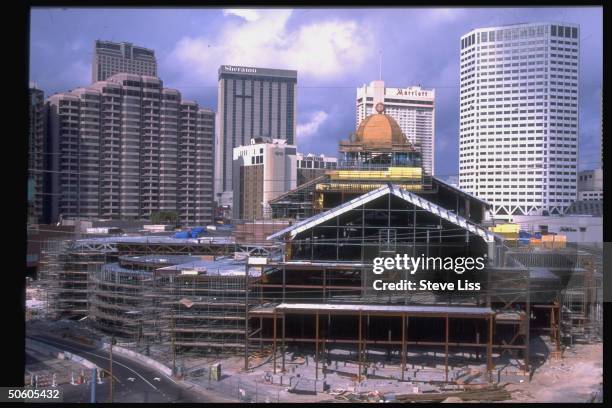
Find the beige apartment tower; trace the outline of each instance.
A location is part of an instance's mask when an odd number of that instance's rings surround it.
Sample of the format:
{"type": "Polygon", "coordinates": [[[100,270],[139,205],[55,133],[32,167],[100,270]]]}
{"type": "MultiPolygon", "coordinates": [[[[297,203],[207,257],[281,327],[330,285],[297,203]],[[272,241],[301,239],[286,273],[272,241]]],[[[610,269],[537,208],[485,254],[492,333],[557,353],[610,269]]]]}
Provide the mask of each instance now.
{"type": "Polygon", "coordinates": [[[156,211],[177,211],[182,225],[204,224],[212,221],[212,206],[214,111],[198,107],[198,103],[182,100],[180,91],[164,88],[160,78],[121,73],[87,87],[51,96],[48,100],[51,159],[51,220],[56,220],[61,214],[65,217],[93,217],[131,219],[147,219],[156,211]]]}
{"type": "Polygon", "coordinates": [[[30,221],[39,222],[43,217],[43,209],[44,195],[43,190],[44,184],[44,155],[46,127],[45,114],[44,95],[43,91],[34,87],[29,87],[29,123],[28,146],[28,217],[30,221]]]}

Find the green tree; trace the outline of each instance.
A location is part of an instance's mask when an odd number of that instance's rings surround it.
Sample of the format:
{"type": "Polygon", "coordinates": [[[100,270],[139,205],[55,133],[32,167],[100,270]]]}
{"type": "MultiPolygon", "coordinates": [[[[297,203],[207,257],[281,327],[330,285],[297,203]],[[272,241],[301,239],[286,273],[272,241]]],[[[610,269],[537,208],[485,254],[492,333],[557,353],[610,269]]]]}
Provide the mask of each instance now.
{"type": "Polygon", "coordinates": [[[151,214],[150,221],[154,224],[172,224],[176,226],[178,222],[178,213],[174,211],[158,211],[160,212],[155,212],[151,214]]]}

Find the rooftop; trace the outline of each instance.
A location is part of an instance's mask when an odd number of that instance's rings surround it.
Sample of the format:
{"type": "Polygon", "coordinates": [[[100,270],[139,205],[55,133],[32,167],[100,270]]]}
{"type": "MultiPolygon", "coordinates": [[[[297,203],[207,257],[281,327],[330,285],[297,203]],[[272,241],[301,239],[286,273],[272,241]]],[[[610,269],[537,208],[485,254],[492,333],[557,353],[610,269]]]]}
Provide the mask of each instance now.
{"type": "MultiPolygon", "coordinates": [[[[200,274],[204,274],[208,276],[245,276],[245,261],[237,261],[232,258],[219,258],[215,260],[202,260],[204,259],[193,260],[183,263],[158,269],[158,272],[171,274],[187,270],[196,271],[200,274]]],[[[257,277],[261,274],[259,269],[251,268],[249,271],[249,276],[257,277]]]]}
{"type": "Polygon", "coordinates": [[[335,312],[343,312],[353,314],[360,312],[371,314],[389,314],[389,313],[437,316],[446,315],[460,315],[464,316],[469,315],[478,316],[489,315],[493,314],[493,310],[488,307],[438,306],[404,305],[385,305],[363,304],[355,304],[351,305],[345,304],[318,304],[296,303],[280,303],[274,310],[301,312],[300,311],[335,312]]]}
{"type": "Polygon", "coordinates": [[[216,244],[234,244],[234,238],[230,236],[206,236],[198,238],[174,238],[173,236],[163,235],[141,235],[137,236],[118,236],[94,238],[83,239],[75,241],[78,244],[110,244],[117,243],[152,244],[205,244],[209,243],[216,244]]]}
{"type": "Polygon", "coordinates": [[[141,263],[162,264],[162,263],[169,264],[184,264],[184,263],[197,261],[201,259],[200,257],[184,255],[144,255],[140,256],[123,256],[119,259],[123,260],[141,263]]]}
{"type": "Polygon", "coordinates": [[[566,215],[588,215],[596,217],[601,217],[603,213],[603,200],[598,200],[588,201],[585,200],[581,201],[577,201],[573,202],[566,212],[566,215]]]}
{"type": "Polygon", "coordinates": [[[331,209],[317,214],[309,218],[300,221],[269,236],[268,240],[280,239],[286,235],[293,239],[298,234],[346,212],[359,207],[364,204],[387,194],[392,194],[431,213],[435,214],[449,222],[471,232],[472,233],[479,236],[486,242],[494,242],[495,238],[501,239],[484,228],[468,220],[463,217],[441,207],[415,194],[401,188],[396,185],[389,184],[371,191],[331,209]]]}

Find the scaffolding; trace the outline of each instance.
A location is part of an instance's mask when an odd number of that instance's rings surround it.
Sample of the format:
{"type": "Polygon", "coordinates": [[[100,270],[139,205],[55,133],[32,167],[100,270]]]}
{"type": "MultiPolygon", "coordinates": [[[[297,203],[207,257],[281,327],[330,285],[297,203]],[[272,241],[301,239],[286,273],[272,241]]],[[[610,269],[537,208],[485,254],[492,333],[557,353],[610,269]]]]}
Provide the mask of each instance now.
{"type": "Polygon", "coordinates": [[[47,288],[48,314],[55,318],[81,318],[88,314],[89,275],[93,269],[106,262],[106,254],[101,252],[86,250],[72,246],[69,241],[50,241],[43,251],[44,263],[42,269],[41,277],[46,283],[47,288]]]}
{"type": "MultiPolygon", "coordinates": [[[[589,342],[598,341],[601,337],[603,323],[602,316],[603,292],[602,279],[603,263],[602,251],[596,247],[579,247],[575,245],[553,250],[541,250],[530,247],[519,248],[510,252],[511,257],[532,269],[545,268],[557,278],[555,286],[548,284],[545,288],[541,288],[532,297],[540,303],[551,305],[550,317],[551,325],[557,330],[550,335],[554,342],[569,344],[577,342],[589,342]],[[548,293],[554,293],[553,297],[542,299],[541,297],[548,293]]],[[[557,347],[560,352],[561,344],[557,347]]]]}
{"type": "MultiPolygon", "coordinates": [[[[209,270],[204,273],[191,274],[187,273],[168,273],[168,271],[158,270],[155,275],[155,286],[154,291],[157,304],[155,309],[160,311],[160,322],[164,336],[163,344],[171,346],[174,353],[185,353],[194,352],[204,354],[213,353],[217,355],[237,352],[244,349],[245,325],[246,309],[254,305],[255,290],[247,282],[245,276],[225,275],[217,271],[209,270]],[[245,296],[248,289],[250,296],[245,296]]],[[[249,277],[252,282],[255,277],[249,277]]]]}
{"type": "Polygon", "coordinates": [[[150,298],[152,277],[151,272],[129,269],[122,263],[112,263],[100,266],[91,276],[90,283],[89,298],[90,310],[89,308],[90,323],[95,328],[106,334],[110,334],[128,342],[138,342],[144,337],[155,337],[157,333],[150,330],[145,330],[145,323],[155,322],[155,317],[150,298]]]}
{"type": "Polygon", "coordinates": [[[67,246],[69,241],[63,240],[47,240],[42,243],[41,248],[41,255],[39,263],[39,280],[43,282],[47,282],[51,276],[55,276],[60,267],[59,260],[60,254],[64,251],[67,246]]]}
{"type": "MultiPolygon", "coordinates": [[[[282,242],[238,242],[226,237],[205,242],[157,237],[118,237],[104,240],[58,241],[44,245],[40,271],[53,288],[50,292],[54,313],[72,317],[89,313],[90,321],[99,332],[115,336],[123,342],[147,347],[155,345],[169,356],[244,354],[263,347],[278,349],[284,321],[287,346],[301,344],[304,350],[319,343],[324,355],[341,346],[366,357],[373,350],[387,350],[393,361],[407,357],[402,351],[401,333],[406,333],[405,344],[413,352],[443,356],[455,370],[464,363],[456,356],[465,352],[469,361],[480,365],[490,341],[495,365],[504,360],[523,372],[530,372],[529,337],[532,330],[548,330],[557,352],[567,342],[596,339],[601,323],[601,256],[584,250],[511,248],[496,241],[476,220],[483,205],[467,197],[437,196],[446,205],[438,207],[413,193],[391,194],[371,192],[370,198],[346,203],[335,209],[332,218],[322,213],[313,219],[299,222],[273,234],[285,235],[282,242]],[[488,267],[477,279],[484,285],[479,293],[436,292],[373,292],[371,257],[398,253],[443,257],[491,255],[488,267]],[[481,316],[461,323],[459,316],[450,317],[450,328],[445,330],[446,316],[404,315],[407,328],[402,330],[402,313],[386,316],[367,313],[361,320],[354,316],[320,317],[320,341],[312,340],[317,320],[312,314],[273,311],[281,303],[305,303],[316,304],[383,306],[407,306],[484,307],[492,309],[491,318],[481,316]],[[269,258],[257,274],[251,273],[243,260],[253,255],[269,258]],[[361,340],[351,337],[360,321],[364,325],[361,340]],[[326,329],[331,320],[338,329],[326,329]],[[271,260],[282,247],[282,256],[271,260]]],[[[390,283],[403,277],[401,273],[384,277],[390,283]]],[[[490,373],[487,356],[484,369],[490,373]]]]}
{"type": "Polygon", "coordinates": [[[90,296],[90,321],[96,329],[106,334],[115,336],[124,342],[147,348],[153,345],[168,347],[174,357],[178,353],[223,354],[234,353],[244,348],[246,310],[255,304],[258,287],[252,285],[257,276],[250,274],[247,282],[244,263],[228,258],[217,260],[210,256],[204,257],[173,255],[149,255],[145,256],[121,256],[116,263],[103,265],[91,275],[90,296]]]}

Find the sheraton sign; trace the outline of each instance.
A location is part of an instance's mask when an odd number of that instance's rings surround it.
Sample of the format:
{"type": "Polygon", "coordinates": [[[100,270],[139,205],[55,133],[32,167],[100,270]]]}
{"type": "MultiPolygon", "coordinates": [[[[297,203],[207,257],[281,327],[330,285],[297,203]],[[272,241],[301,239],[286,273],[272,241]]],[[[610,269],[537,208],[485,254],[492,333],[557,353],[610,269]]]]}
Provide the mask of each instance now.
{"type": "Polygon", "coordinates": [[[225,65],[224,68],[225,71],[233,72],[248,73],[257,73],[257,69],[255,68],[237,67],[225,65]]]}
{"type": "Polygon", "coordinates": [[[245,75],[257,77],[278,77],[291,79],[296,80],[297,78],[297,71],[293,70],[274,69],[264,68],[250,67],[227,65],[219,65],[219,74],[240,75],[245,75]]]}

